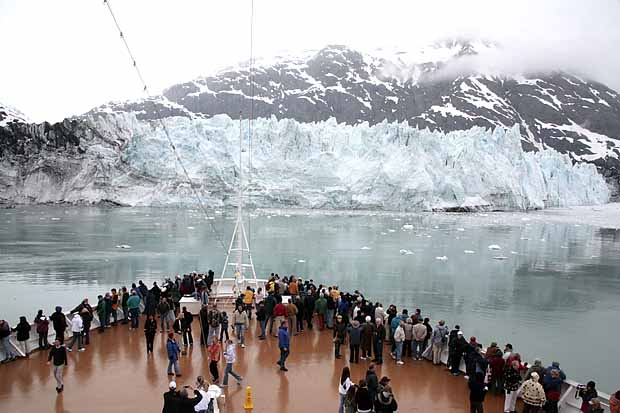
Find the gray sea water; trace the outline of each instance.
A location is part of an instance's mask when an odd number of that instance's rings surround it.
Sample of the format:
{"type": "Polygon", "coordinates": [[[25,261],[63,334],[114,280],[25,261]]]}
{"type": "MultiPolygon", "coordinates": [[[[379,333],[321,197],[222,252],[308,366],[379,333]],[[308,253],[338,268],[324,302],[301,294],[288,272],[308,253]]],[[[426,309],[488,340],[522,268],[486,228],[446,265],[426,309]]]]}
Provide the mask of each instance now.
{"type": "MultiPolygon", "coordinates": [[[[595,379],[603,391],[615,391],[620,386],[618,346],[620,339],[620,230],[608,226],[620,221],[616,206],[608,211],[603,207],[537,213],[433,214],[324,213],[296,211],[264,211],[253,213],[249,230],[256,269],[260,277],[272,272],[298,275],[351,290],[360,288],[368,298],[410,309],[420,308],[434,320],[445,319],[450,327],[458,323],[467,337],[475,336],[486,345],[491,340],[510,344],[528,360],[541,356],[545,364],[557,359],[570,377],[580,381],[595,379]],[[502,249],[488,249],[494,244],[502,249]]],[[[21,314],[33,319],[38,307],[50,312],[57,303],[68,309],[85,296],[94,298],[97,293],[141,279],[148,282],[192,270],[221,272],[225,255],[216,233],[228,243],[235,217],[219,212],[210,221],[197,211],[185,209],[27,207],[0,211],[0,317],[15,322],[21,314]],[[125,243],[130,249],[116,248],[125,243]]]]}

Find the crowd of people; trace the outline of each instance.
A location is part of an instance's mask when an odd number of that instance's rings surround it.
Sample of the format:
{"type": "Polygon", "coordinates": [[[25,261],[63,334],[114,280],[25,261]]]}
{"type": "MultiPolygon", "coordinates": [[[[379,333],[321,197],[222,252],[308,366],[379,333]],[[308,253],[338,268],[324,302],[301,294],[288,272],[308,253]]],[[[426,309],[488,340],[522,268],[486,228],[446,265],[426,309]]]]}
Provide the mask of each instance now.
{"type": "MultiPolygon", "coordinates": [[[[413,312],[390,305],[386,308],[379,302],[371,302],[359,291],[343,292],[336,286],[315,285],[314,281],[271,274],[263,290],[249,287],[237,296],[232,314],[221,311],[212,296],[213,271],[203,274],[193,273],[165,280],[160,287],[155,281],[150,289],[141,281],[128,288],[113,289],[98,297],[97,305],[92,307],[87,298],[69,312],[73,317],[66,317],[60,306],[48,317],[40,309],[33,320],[40,350],[49,350],[48,363],[53,365],[57,393],[64,391],[63,370],[68,361],[67,353],[77,344],[77,351],[84,351],[90,343],[90,328],[96,314],[99,323],[98,333],[119,324],[128,324],[131,330],[140,329],[140,313],[145,315],[144,330],[147,356],[152,354],[157,330],[166,335],[167,372],[172,378],[165,400],[164,412],[208,411],[208,405],[200,401],[207,396],[209,385],[203,377],[198,378],[196,385],[177,388],[178,378],[182,376],[178,361],[194,343],[195,317],[201,345],[208,349],[210,381],[216,385],[227,387],[230,375],[240,385],[244,379],[233,370],[236,360],[236,346],[245,347],[245,336],[254,315],[259,329],[258,340],[266,340],[268,336],[277,337],[280,354],[277,364],[282,373],[288,371],[286,361],[290,351],[291,338],[308,329],[329,330],[333,341],[335,358],[342,358],[348,346],[349,364],[369,362],[366,376],[354,383],[348,367],[343,369],[339,385],[339,413],[395,412],[398,405],[388,377],[377,378],[376,367],[384,363],[384,353],[388,354],[397,366],[426,359],[437,365],[446,349],[448,354],[447,366],[451,374],[460,376],[462,360],[470,393],[470,412],[483,412],[484,399],[488,392],[504,395],[504,412],[516,412],[516,399],[520,396],[524,405],[524,412],[556,412],[566,374],[555,361],[546,368],[539,359],[532,365],[522,361],[520,354],[508,343],[501,348],[493,341],[485,350],[475,337],[466,338],[459,324],[450,329],[442,319],[435,325],[416,308],[413,312]],[[192,296],[200,301],[201,308],[197,317],[180,304],[182,296],[192,296]],[[47,340],[50,325],[56,335],[52,347],[47,340]],[[222,355],[225,361],[224,371],[220,375],[219,366],[222,355]],[[70,327],[71,339],[65,345],[65,332],[70,327]],[[236,340],[230,340],[229,330],[236,340]],[[119,322],[119,311],[124,315],[119,322]]],[[[19,323],[11,328],[5,320],[0,321],[0,335],[6,356],[5,362],[13,360],[17,356],[7,341],[13,330],[24,354],[29,352],[27,345],[32,327],[25,317],[20,317],[19,323]]],[[[601,412],[595,382],[590,382],[578,390],[583,413],[601,412]]],[[[611,397],[613,412],[618,413],[618,392],[611,397]]]]}

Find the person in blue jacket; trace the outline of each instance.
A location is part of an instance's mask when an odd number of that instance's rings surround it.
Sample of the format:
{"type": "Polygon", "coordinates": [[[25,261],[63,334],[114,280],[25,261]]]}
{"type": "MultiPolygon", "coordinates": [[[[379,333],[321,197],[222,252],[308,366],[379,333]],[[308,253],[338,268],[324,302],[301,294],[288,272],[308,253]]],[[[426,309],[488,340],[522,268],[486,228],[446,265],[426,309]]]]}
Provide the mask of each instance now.
{"type": "Polygon", "coordinates": [[[278,331],[278,344],[280,351],[280,358],[278,362],[281,371],[289,371],[285,366],[285,362],[290,352],[290,335],[287,326],[287,320],[282,321],[278,331]]]}
{"type": "Polygon", "coordinates": [[[174,333],[170,332],[168,335],[167,343],[166,346],[169,363],[168,362],[167,375],[174,375],[179,376],[181,375],[178,361],[181,350],[174,338],[174,333]],[[174,368],[174,374],[173,371],[173,366],[174,368]]]}

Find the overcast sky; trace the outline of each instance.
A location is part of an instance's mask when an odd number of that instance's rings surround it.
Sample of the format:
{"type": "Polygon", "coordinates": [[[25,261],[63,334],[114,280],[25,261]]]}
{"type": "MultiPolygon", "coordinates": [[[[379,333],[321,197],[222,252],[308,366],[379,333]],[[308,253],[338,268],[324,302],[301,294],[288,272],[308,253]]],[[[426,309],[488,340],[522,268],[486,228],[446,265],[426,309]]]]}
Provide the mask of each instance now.
{"type": "MultiPolygon", "coordinates": [[[[330,44],[346,44],[356,48],[395,47],[406,50],[439,38],[459,36],[474,37],[502,43],[505,51],[467,64],[501,73],[510,73],[526,70],[549,70],[561,68],[578,71],[620,90],[620,0],[503,0],[407,1],[323,0],[255,0],[255,55],[268,56],[286,50],[314,49],[330,44]]],[[[14,106],[36,121],[57,121],[66,116],[79,114],[108,101],[142,97],[141,88],[117,32],[102,0],[0,0],[0,101],[14,106]]],[[[112,6],[152,92],[159,92],[167,86],[211,73],[221,67],[249,59],[250,0],[110,0],[112,6]]]]}

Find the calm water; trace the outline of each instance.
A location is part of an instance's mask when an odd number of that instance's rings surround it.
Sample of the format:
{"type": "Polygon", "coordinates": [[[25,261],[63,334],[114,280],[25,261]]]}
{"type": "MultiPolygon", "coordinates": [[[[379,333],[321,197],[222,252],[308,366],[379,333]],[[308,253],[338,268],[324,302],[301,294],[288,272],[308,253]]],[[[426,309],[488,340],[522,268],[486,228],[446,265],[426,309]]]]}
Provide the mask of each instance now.
{"type": "MultiPolygon", "coordinates": [[[[486,345],[491,340],[512,343],[528,360],[540,355],[545,364],[558,359],[570,377],[582,381],[595,377],[603,391],[615,391],[620,384],[617,346],[620,341],[620,230],[585,224],[588,217],[574,216],[566,222],[536,215],[502,213],[470,215],[432,214],[405,215],[349,214],[331,215],[282,212],[260,212],[251,222],[252,249],[258,274],[296,274],[350,289],[358,288],[371,298],[411,309],[419,307],[434,320],[445,318],[450,326],[459,323],[466,336],[475,336],[486,345]],[[488,249],[496,243],[502,250],[488,249]]],[[[95,297],[97,293],[138,280],[152,281],[184,271],[213,269],[219,275],[225,257],[212,228],[229,238],[234,221],[220,213],[209,222],[196,211],[171,209],[108,209],[49,207],[0,210],[0,317],[14,321],[23,313],[31,319],[39,307],[49,312],[58,302],[66,308],[77,303],[84,296],[95,297]],[[116,248],[121,244],[131,245],[131,249],[116,248]]]]}

